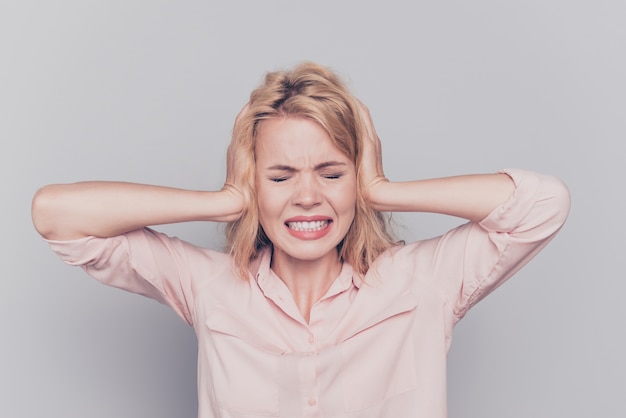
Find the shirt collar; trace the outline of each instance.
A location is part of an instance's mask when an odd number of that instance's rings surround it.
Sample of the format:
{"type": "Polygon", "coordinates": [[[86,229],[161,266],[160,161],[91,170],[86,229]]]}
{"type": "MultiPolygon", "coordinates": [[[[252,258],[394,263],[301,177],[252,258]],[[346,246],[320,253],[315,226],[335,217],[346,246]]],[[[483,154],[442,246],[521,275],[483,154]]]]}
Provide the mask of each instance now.
{"type": "MultiPolygon", "coordinates": [[[[270,268],[271,258],[271,247],[267,246],[260,251],[256,260],[252,263],[251,268],[254,277],[262,291],[266,296],[275,295],[278,289],[287,288],[280,279],[270,268]]],[[[354,270],[349,263],[344,261],[341,270],[339,274],[322,299],[328,298],[344,291],[354,285],[357,289],[361,287],[363,281],[359,274],[355,274],[354,270]]]]}

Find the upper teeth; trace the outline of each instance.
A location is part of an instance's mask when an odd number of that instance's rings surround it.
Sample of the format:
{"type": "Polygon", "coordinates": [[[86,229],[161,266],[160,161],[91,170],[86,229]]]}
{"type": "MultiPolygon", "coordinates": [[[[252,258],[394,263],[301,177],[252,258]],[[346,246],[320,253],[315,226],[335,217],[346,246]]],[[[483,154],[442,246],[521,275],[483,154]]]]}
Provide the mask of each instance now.
{"type": "Polygon", "coordinates": [[[323,229],[328,223],[328,221],[305,221],[303,222],[288,222],[288,227],[295,230],[302,231],[313,231],[323,229]]]}

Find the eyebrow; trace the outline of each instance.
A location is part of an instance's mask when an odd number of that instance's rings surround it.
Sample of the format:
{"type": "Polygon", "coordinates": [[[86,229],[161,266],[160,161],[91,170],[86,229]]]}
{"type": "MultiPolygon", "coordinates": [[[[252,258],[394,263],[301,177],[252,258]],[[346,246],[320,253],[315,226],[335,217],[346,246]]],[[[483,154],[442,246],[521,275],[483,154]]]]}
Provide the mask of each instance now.
{"type": "MultiPolygon", "coordinates": [[[[315,170],[319,170],[330,167],[335,167],[340,166],[344,167],[348,165],[344,162],[334,161],[328,161],[319,164],[314,167],[315,170]]],[[[277,164],[278,165],[273,165],[267,168],[267,170],[276,171],[283,171],[292,172],[297,171],[296,168],[287,165],[277,164]]]]}

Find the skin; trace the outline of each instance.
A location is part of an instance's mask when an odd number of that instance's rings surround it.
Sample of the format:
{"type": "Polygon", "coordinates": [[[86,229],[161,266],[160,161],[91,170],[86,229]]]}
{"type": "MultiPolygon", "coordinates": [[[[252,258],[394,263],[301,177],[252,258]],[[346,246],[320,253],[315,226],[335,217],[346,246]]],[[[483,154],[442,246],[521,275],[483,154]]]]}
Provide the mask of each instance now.
{"type": "MultiPolygon", "coordinates": [[[[343,236],[354,214],[354,167],[347,165],[340,181],[324,178],[320,163],[331,161],[341,162],[342,158],[328,144],[320,127],[309,121],[293,118],[262,121],[258,158],[262,163],[256,177],[260,188],[259,203],[262,224],[277,249],[272,263],[275,271],[288,286],[303,317],[308,319],[311,306],[322,296],[339,272],[340,264],[333,249],[343,236]],[[286,232],[285,219],[308,214],[321,215],[333,220],[331,231],[318,240],[296,240],[286,232]],[[279,174],[267,168],[277,164],[290,166],[288,172],[294,176],[283,182],[273,182],[267,178],[279,174]],[[302,149],[292,146],[295,138],[302,138],[302,149]],[[271,158],[280,156],[281,161],[269,162],[271,158]]],[[[225,222],[238,219],[245,206],[244,179],[240,177],[242,153],[231,144],[227,156],[227,175],[224,187],[217,191],[197,191],[139,184],[112,182],[85,182],[44,186],[35,194],[32,206],[33,225],[44,238],[52,240],[67,240],[90,236],[110,237],[147,226],[188,221],[206,221],[225,222]]],[[[385,211],[433,212],[455,216],[478,222],[508,198],[514,190],[513,181],[505,174],[481,174],[402,182],[390,182],[383,173],[381,145],[367,108],[360,103],[359,115],[365,128],[361,174],[364,184],[364,196],[375,209],[385,211]]],[[[239,117],[248,111],[245,106],[239,117]]]]}
{"type": "Polygon", "coordinates": [[[354,164],[332,142],[327,132],[317,123],[308,119],[292,117],[282,117],[263,121],[259,127],[256,150],[256,182],[258,198],[260,223],[273,245],[272,268],[286,284],[305,318],[313,305],[325,293],[341,270],[341,263],[336,248],[345,236],[352,223],[355,214],[357,178],[354,164]]]}

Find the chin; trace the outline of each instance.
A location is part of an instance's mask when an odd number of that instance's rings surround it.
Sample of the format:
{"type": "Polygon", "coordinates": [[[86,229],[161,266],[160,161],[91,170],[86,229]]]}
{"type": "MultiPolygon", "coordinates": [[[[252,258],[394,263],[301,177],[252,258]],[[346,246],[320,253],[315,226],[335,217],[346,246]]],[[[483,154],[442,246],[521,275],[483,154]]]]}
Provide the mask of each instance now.
{"type": "Polygon", "coordinates": [[[322,247],[315,245],[294,245],[282,247],[274,245],[274,253],[279,252],[290,258],[308,262],[320,260],[332,256],[338,256],[337,246],[324,246],[322,247]],[[288,250],[283,249],[288,247],[288,250]]]}

